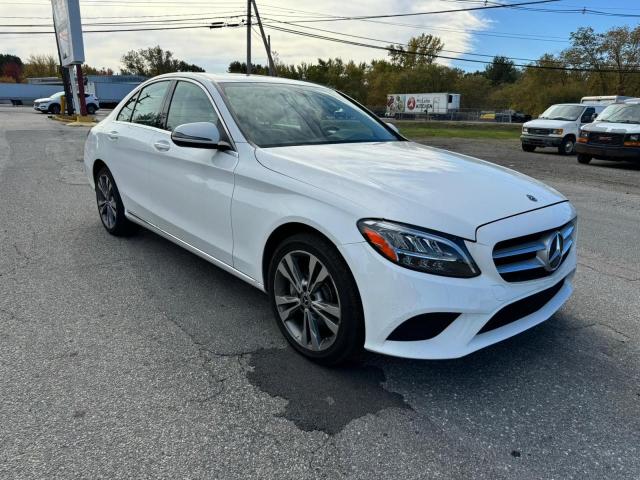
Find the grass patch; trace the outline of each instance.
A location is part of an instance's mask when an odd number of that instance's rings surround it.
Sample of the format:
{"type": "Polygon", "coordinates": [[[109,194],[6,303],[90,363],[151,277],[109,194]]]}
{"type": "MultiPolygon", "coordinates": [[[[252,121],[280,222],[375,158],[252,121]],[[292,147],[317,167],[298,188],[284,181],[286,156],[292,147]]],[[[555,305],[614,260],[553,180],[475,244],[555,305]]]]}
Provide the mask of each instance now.
{"type": "Polygon", "coordinates": [[[400,121],[395,123],[403,135],[411,139],[418,139],[432,137],[450,137],[476,139],[518,139],[521,132],[521,124],[471,123],[455,122],[442,122],[438,121],[428,122],[404,122],[400,121]]]}

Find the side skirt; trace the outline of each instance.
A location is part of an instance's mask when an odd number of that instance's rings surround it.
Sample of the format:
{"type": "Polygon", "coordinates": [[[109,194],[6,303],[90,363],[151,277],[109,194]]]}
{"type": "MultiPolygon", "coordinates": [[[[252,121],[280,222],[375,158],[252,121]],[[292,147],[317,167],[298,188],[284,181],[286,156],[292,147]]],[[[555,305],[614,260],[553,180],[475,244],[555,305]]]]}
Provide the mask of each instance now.
{"type": "Polygon", "coordinates": [[[265,292],[264,285],[247,275],[186,242],[138,216],[134,213],[126,210],[125,214],[128,219],[137,224],[184,248],[194,254],[235,276],[264,292],[265,292]]]}

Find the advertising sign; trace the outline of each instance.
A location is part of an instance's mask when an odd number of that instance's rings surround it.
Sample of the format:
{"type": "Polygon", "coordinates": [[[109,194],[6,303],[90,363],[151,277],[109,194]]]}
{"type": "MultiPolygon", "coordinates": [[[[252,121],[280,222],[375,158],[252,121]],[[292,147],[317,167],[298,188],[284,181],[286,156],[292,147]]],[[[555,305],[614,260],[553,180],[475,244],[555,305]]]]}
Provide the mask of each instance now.
{"type": "Polygon", "coordinates": [[[418,93],[416,94],[391,94],[387,96],[387,116],[392,116],[405,113],[410,114],[430,114],[434,113],[438,114],[447,113],[449,107],[448,102],[448,93],[418,93]]]}
{"type": "Polygon", "coordinates": [[[63,66],[67,66],[84,63],[85,58],[83,42],[79,0],[52,0],[53,17],[61,60],[63,66]]]}

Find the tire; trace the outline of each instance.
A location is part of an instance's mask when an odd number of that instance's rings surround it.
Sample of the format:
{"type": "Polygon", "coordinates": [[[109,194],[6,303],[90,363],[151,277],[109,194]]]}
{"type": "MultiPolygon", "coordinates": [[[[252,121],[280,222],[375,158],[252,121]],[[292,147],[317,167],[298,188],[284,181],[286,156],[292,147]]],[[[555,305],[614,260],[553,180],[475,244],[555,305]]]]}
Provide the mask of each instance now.
{"type": "Polygon", "coordinates": [[[89,115],[93,115],[96,113],[97,109],[97,108],[94,104],[90,104],[86,106],[87,112],[89,115]]]}
{"type": "Polygon", "coordinates": [[[102,167],[95,177],[95,184],[96,198],[99,216],[104,227],[109,233],[115,236],[127,236],[134,232],[134,224],[129,221],[125,216],[123,203],[116,184],[111,173],[107,167],[102,167]]]}
{"type": "Polygon", "coordinates": [[[350,270],[334,245],[322,237],[306,233],[295,235],[285,240],[279,245],[270,261],[267,284],[272,309],[279,328],[292,347],[307,358],[324,365],[337,365],[353,359],[362,352],[364,341],[364,317],[359,292],[350,270]],[[294,283],[296,272],[299,281],[294,283]],[[300,288],[300,293],[296,289],[296,283],[300,288]]]}
{"type": "Polygon", "coordinates": [[[577,161],[581,164],[588,164],[591,162],[592,158],[591,156],[584,154],[578,154],[577,157],[577,161]]]}
{"type": "Polygon", "coordinates": [[[534,152],[536,148],[535,146],[522,143],[522,150],[526,152],[534,152]]]}
{"type": "Polygon", "coordinates": [[[61,106],[58,104],[54,104],[49,107],[49,111],[51,114],[58,115],[61,113],[61,106]]]}
{"type": "Polygon", "coordinates": [[[572,136],[567,136],[563,138],[561,145],[558,148],[558,152],[562,155],[569,155],[575,152],[575,138],[572,136]]]}

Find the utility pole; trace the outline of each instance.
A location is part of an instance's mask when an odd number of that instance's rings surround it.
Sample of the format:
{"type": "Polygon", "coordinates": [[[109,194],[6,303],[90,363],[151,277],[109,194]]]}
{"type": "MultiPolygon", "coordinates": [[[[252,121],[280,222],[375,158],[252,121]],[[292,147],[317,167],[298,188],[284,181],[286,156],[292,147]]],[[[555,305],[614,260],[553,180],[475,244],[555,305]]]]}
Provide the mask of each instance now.
{"type": "Polygon", "coordinates": [[[247,0],[247,50],[246,73],[248,77],[251,73],[252,68],[251,59],[251,37],[252,29],[252,0],[247,0]]]}
{"type": "Polygon", "coordinates": [[[270,40],[271,39],[267,40],[258,10],[257,5],[255,0],[250,0],[253,5],[261,34],[267,55],[269,64],[269,76],[277,76],[276,70],[271,53],[270,40]]]}

